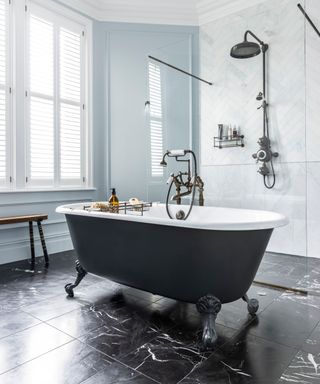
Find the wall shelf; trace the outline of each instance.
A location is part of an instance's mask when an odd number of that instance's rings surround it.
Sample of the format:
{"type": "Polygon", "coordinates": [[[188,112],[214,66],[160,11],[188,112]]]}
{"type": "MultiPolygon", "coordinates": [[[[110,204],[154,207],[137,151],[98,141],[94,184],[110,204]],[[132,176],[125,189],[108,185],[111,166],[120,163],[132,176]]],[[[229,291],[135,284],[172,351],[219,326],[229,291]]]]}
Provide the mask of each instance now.
{"type": "Polygon", "coordinates": [[[239,135],[241,136],[238,136],[230,138],[227,136],[223,136],[222,138],[216,137],[214,137],[214,147],[219,149],[233,147],[244,147],[244,135],[239,135]]]}

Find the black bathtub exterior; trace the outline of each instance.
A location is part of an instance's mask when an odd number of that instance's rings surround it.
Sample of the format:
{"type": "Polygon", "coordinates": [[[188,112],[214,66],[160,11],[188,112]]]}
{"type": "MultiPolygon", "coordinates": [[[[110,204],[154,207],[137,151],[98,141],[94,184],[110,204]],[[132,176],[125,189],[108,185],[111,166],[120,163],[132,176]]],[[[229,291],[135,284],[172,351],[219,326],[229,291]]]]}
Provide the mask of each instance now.
{"type": "Polygon", "coordinates": [[[252,283],[272,233],[273,229],[234,231],[197,229],[175,226],[170,226],[89,216],[66,214],[67,221],[75,249],[81,266],[87,271],[125,285],[178,300],[193,303],[197,303],[200,298],[210,294],[219,299],[221,303],[231,302],[244,297],[252,283]]]}

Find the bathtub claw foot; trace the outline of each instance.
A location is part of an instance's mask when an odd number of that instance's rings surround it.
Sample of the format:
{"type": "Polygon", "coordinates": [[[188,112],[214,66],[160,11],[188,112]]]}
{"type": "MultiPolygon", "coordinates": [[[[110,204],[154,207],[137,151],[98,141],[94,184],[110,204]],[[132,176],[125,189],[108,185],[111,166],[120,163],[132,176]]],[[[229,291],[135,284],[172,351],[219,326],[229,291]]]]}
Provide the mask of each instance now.
{"type": "Polygon", "coordinates": [[[218,314],[221,309],[221,303],[219,299],[212,295],[209,294],[200,298],[196,304],[198,312],[202,315],[203,326],[202,341],[202,345],[201,350],[212,350],[218,338],[216,330],[215,321],[218,314]]]}
{"type": "Polygon", "coordinates": [[[247,308],[250,315],[255,315],[259,308],[259,302],[258,300],[253,298],[254,299],[248,299],[250,298],[246,295],[244,295],[242,299],[247,303],[247,308]]]}
{"type": "Polygon", "coordinates": [[[74,293],[73,289],[78,286],[87,273],[83,268],[78,260],[77,259],[76,264],[77,277],[74,283],[69,283],[65,285],[65,290],[69,297],[74,297],[74,293]]]}

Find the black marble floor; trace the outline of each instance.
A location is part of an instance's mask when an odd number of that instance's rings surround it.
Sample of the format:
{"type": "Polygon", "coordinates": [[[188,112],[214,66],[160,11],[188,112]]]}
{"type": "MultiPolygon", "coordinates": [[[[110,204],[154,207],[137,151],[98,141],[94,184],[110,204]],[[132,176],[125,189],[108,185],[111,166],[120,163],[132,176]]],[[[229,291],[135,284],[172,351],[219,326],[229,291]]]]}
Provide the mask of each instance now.
{"type": "Polygon", "coordinates": [[[255,280],[292,288],[302,289],[312,293],[320,294],[320,258],[314,258],[272,253],[268,252],[264,256],[255,280]]]}
{"type": "MultiPolygon", "coordinates": [[[[77,288],[73,299],[67,298],[63,288],[66,283],[74,281],[74,252],[51,255],[51,266],[47,272],[39,260],[35,272],[27,269],[27,261],[0,266],[0,383],[29,384],[93,384],[128,383],[132,384],[173,383],[229,384],[320,383],[320,295],[298,295],[287,291],[252,285],[248,296],[258,298],[260,302],[258,316],[252,318],[248,315],[245,303],[241,300],[223,306],[217,319],[219,339],[215,350],[210,353],[199,352],[199,342],[201,334],[201,320],[194,306],[122,286],[91,275],[86,276],[81,285],[77,288]]],[[[265,257],[258,274],[259,280],[272,277],[276,284],[276,278],[302,286],[308,281],[308,275],[317,281],[320,261],[306,274],[298,260],[286,259],[286,263],[278,260],[276,255],[270,254],[265,257]]]]}

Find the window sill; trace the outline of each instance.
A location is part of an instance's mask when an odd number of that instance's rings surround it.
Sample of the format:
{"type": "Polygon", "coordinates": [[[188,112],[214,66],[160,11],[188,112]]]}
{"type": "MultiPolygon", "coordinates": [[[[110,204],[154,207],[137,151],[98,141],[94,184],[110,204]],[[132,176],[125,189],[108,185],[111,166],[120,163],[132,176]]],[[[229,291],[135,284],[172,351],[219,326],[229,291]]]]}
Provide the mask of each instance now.
{"type": "Polygon", "coordinates": [[[42,193],[46,192],[50,193],[57,192],[73,192],[78,191],[76,192],[87,191],[96,191],[97,189],[93,187],[77,187],[73,188],[71,187],[68,187],[64,188],[38,188],[18,189],[0,189],[0,194],[23,193],[37,193],[41,192],[42,193]]]}

